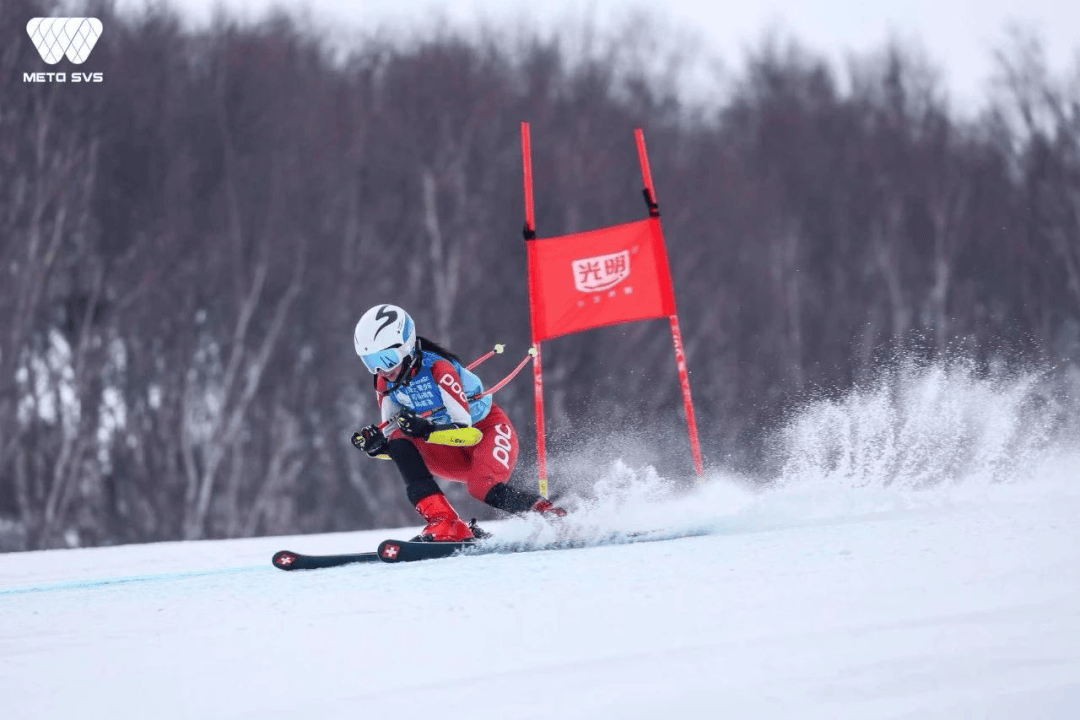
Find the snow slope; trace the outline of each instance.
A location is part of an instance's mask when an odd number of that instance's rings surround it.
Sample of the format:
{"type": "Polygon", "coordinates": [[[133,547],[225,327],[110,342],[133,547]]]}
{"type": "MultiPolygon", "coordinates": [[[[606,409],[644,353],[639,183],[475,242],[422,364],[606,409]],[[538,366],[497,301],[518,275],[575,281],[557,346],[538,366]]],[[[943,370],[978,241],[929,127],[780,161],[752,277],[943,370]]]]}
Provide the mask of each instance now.
{"type": "MultiPolygon", "coordinates": [[[[983,386],[967,377],[905,378],[898,393],[867,392],[810,408],[789,426],[784,470],[764,492],[718,475],[696,493],[673,493],[653,472],[616,463],[603,473],[618,499],[581,508],[574,523],[610,531],[649,527],[708,534],[659,542],[285,573],[270,567],[270,555],[283,547],[310,553],[367,550],[386,536],[405,536],[409,530],[9,554],[0,556],[0,715],[7,720],[27,718],[382,718],[1080,718],[1080,488],[1068,442],[1030,418],[1029,388],[983,386]],[[947,406],[967,445],[985,453],[1000,449],[996,463],[956,463],[957,443],[939,449],[947,406]],[[939,452],[949,471],[933,479],[921,470],[939,452]]],[[[522,519],[489,526],[510,539],[549,531],[522,519]]]]}

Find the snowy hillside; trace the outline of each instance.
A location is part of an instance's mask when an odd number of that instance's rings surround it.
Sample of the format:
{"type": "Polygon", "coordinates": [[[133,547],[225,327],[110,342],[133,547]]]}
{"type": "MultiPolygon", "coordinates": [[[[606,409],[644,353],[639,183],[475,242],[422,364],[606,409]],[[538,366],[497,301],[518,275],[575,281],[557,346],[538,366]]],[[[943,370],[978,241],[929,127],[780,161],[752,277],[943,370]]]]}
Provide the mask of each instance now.
{"type": "MultiPolygon", "coordinates": [[[[1080,711],[1080,487],[1069,444],[1031,414],[1028,385],[990,386],[963,377],[929,375],[901,382],[902,393],[868,392],[808,409],[788,427],[785,469],[767,491],[755,491],[719,475],[697,493],[673,496],[651,471],[617,464],[605,471],[618,499],[581,508],[574,524],[608,531],[661,527],[706,535],[649,543],[287,573],[271,568],[269,557],[281,547],[311,553],[371,550],[385,536],[406,536],[410,530],[10,554],[0,556],[0,712],[6,718],[249,718],[253,720],[440,718],[1077,718],[1080,711]]],[[[502,537],[519,539],[542,529],[516,519],[488,526],[502,537]]]]}

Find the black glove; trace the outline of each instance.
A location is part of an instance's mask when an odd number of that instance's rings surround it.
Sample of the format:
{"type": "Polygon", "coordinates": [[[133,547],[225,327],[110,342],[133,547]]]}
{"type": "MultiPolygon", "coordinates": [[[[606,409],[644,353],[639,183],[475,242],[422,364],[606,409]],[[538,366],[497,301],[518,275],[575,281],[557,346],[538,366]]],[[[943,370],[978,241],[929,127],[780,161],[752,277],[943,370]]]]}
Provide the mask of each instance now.
{"type": "Polygon", "coordinates": [[[397,423],[400,429],[407,435],[426,440],[435,428],[435,424],[428,419],[421,416],[411,409],[407,408],[403,408],[397,419],[397,423]]]}
{"type": "Polygon", "coordinates": [[[372,424],[364,428],[359,432],[354,432],[351,439],[354,446],[368,454],[369,456],[374,457],[382,453],[386,452],[388,441],[376,424],[372,424]]]}

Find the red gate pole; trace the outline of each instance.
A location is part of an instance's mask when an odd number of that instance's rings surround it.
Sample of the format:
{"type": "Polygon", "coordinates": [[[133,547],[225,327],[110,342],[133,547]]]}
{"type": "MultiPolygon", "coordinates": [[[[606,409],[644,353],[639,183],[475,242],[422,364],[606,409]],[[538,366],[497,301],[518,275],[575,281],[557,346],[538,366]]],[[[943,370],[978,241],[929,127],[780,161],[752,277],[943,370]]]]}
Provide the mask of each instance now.
{"type": "MultiPolygon", "coordinates": [[[[668,317],[682,392],[694,466],[699,482],[704,482],[704,474],[695,415],[692,402],[688,371],[677,313],[673,313],[668,317]]],[[[635,131],[640,166],[641,168],[645,199],[649,209],[649,214],[659,223],[659,211],[647,156],[645,142],[642,128],[638,127],[635,131]]],[[[665,267],[666,272],[670,283],[670,269],[665,267]]],[[[667,266],[665,249],[663,261],[667,266]]]]}
{"type": "MultiPolygon", "coordinates": [[[[546,456],[541,353],[540,343],[536,337],[536,328],[531,326],[532,345],[535,350],[533,368],[535,419],[537,440],[536,445],[537,458],[538,488],[541,496],[548,497],[548,482],[546,456]]],[[[522,121],[521,126],[521,136],[523,163],[524,186],[525,223],[523,233],[526,243],[535,238],[535,224],[532,174],[530,129],[528,121],[522,121]]],[[[531,269],[529,275],[529,289],[530,315],[532,315],[532,309],[539,300],[536,296],[531,269]]]]}

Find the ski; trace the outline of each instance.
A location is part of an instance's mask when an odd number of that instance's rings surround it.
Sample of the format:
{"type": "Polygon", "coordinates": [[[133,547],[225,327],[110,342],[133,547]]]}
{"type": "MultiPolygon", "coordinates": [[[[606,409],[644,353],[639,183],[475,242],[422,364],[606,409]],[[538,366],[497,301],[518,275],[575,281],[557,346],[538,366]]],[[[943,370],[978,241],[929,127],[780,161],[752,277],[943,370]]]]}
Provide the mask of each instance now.
{"type": "Polygon", "coordinates": [[[380,544],[378,551],[352,554],[324,555],[307,555],[287,550],[278,551],[272,558],[272,564],[279,569],[287,571],[317,569],[335,567],[357,563],[370,563],[382,561],[387,563],[410,562],[448,557],[464,549],[476,545],[473,541],[463,542],[431,542],[387,540],[380,544]]]}
{"type": "Polygon", "coordinates": [[[316,569],[334,567],[357,563],[370,563],[379,561],[378,553],[372,552],[349,554],[327,555],[306,555],[287,550],[280,550],[273,556],[272,562],[275,567],[286,571],[316,569]]]}
{"type": "Polygon", "coordinates": [[[376,554],[379,559],[387,563],[409,562],[450,557],[464,550],[472,548],[477,545],[476,541],[451,542],[419,541],[406,541],[389,539],[380,543],[376,554]]]}
{"type": "Polygon", "coordinates": [[[441,542],[388,539],[379,544],[377,552],[335,555],[312,556],[284,550],[274,555],[273,564],[281,570],[315,569],[341,566],[347,564],[381,562],[390,563],[413,562],[462,555],[506,554],[600,547],[609,545],[636,544],[688,538],[708,534],[708,530],[702,529],[672,534],[670,530],[663,529],[618,533],[597,537],[574,537],[536,543],[528,540],[501,543],[495,540],[488,541],[491,536],[476,527],[478,539],[459,542],[441,542]]]}
{"type": "Polygon", "coordinates": [[[376,552],[380,560],[387,563],[410,562],[464,555],[507,554],[538,552],[552,550],[581,549],[616,544],[637,544],[685,538],[708,533],[700,531],[670,535],[664,529],[613,534],[605,537],[582,537],[540,542],[524,541],[501,543],[495,540],[487,541],[492,537],[489,533],[477,534],[478,539],[459,542],[404,541],[391,539],[383,541],[376,552]]]}

